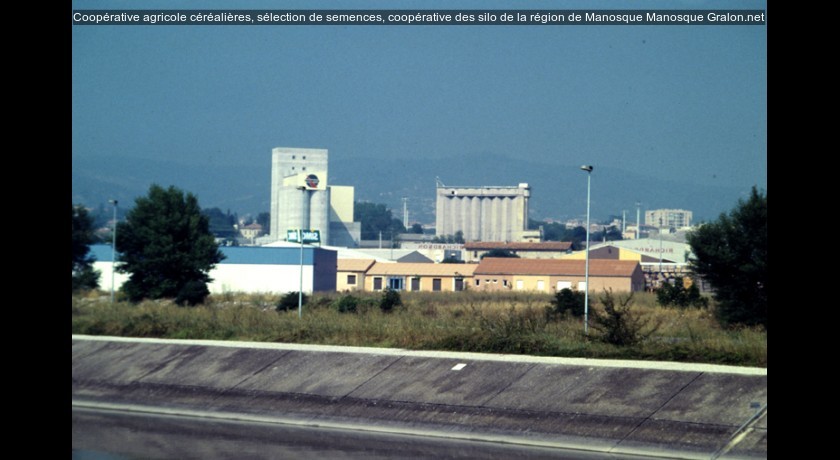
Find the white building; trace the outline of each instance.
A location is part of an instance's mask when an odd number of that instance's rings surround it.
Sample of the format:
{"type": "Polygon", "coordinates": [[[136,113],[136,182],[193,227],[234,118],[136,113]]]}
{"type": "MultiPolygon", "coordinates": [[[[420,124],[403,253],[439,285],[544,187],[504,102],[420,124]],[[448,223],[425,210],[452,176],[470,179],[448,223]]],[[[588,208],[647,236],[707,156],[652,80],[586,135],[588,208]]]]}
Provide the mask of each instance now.
{"type": "Polygon", "coordinates": [[[661,228],[672,228],[677,229],[691,226],[691,222],[693,215],[692,211],[677,209],[658,209],[645,211],[645,225],[661,228]]]}
{"type": "MultiPolygon", "coordinates": [[[[280,247],[219,247],[225,258],[208,274],[213,281],[207,285],[209,290],[213,295],[226,292],[281,293],[293,292],[300,290],[301,274],[301,249],[299,245],[291,243],[282,243],[280,247]]],[[[336,291],[337,256],[335,251],[308,245],[303,246],[303,292],[308,293],[320,291],[336,291]]],[[[97,259],[93,267],[100,272],[100,289],[110,291],[111,287],[112,261],[111,245],[91,245],[91,254],[97,259]]],[[[114,278],[115,289],[119,289],[129,278],[128,274],[115,273],[114,278]]]]}

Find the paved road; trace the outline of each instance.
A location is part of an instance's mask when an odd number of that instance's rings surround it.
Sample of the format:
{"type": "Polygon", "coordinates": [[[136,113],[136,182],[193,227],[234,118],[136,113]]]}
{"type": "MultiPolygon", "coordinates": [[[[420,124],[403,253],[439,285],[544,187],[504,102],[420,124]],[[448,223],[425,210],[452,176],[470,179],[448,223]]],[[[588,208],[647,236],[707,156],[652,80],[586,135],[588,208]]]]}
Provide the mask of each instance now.
{"type": "Polygon", "coordinates": [[[336,429],[164,415],[74,408],[72,417],[73,429],[72,440],[73,458],[81,460],[154,459],[319,459],[503,459],[634,460],[649,459],[649,457],[623,456],[510,444],[336,429]]]}

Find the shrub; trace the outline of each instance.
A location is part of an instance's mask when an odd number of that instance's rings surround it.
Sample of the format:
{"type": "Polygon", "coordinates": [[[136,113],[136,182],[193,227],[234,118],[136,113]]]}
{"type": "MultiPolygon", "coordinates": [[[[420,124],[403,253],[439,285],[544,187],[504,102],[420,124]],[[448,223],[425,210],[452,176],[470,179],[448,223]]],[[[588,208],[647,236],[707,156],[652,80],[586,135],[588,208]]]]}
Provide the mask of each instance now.
{"type": "Polygon", "coordinates": [[[192,281],[188,281],[179,291],[175,301],[179,306],[192,306],[204,303],[204,301],[210,293],[204,281],[198,281],[194,280],[192,281]]]}
{"type": "Polygon", "coordinates": [[[358,308],[359,303],[359,299],[352,295],[348,294],[341,297],[335,304],[336,309],[341,313],[356,313],[358,308]]]}
{"type": "Polygon", "coordinates": [[[699,290],[696,285],[692,283],[688,288],[685,288],[683,278],[677,276],[673,284],[665,283],[656,291],[657,301],[661,306],[694,307],[700,308],[708,306],[708,299],[702,297],[699,290]]]}
{"type": "Polygon", "coordinates": [[[386,289],[384,292],[379,304],[380,308],[383,312],[388,313],[392,311],[396,306],[401,306],[402,302],[401,297],[398,291],[390,289],[386,289]]]}
{"type": "Polygon", "coordinates": [[[659,328],[660,322],[648,327],[650,320],[641,318],[638,313],[632,310],[633,296],[632,292],[625,298],[619,297],[617,306],[611,290],[605,290],[599,301],[603,304],[604,312],[593,310],[593,322],[592,326],[602,334],[600,339],[606,343],[621,346],[631,346],[641,343],[653,334],[659,328]]]}
{"type": "Polygon", "coordinates": [[[584,306],[585,300],[585,292],[573,291],[567,287],[557,292],[551,302],[551,305],[548,310],[548,315],[550,319],[561,317],[565,317],[570,314],[576,317],[580,317],[584,316],[585,310],[584,306]]]}
{"type": "MultiPolygon", "coordinates": [[[[284,295],[279,301],[276,307],[276,311],[285,311],[294,310],[298,308],[299,298],[299,291],[293,291],[284,295]]],[[[304,293],[302,296],[302,304],[305,305],[308,300],[308,296],[304,293]]]]}

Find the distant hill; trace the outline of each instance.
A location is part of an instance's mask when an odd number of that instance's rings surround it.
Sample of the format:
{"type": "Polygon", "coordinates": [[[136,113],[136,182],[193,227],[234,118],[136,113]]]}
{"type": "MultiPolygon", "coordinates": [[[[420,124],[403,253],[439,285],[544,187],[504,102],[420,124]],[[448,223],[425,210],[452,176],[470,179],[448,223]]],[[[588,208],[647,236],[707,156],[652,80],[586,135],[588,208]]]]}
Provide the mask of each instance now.
{"type": "MultiPolygon", "coordinates": [[[[433,224],[435,217],[435,177],[448,186],[516,185],[525,181],[531,186],[530,217],[539,220],[545,218],[562,219],[586,216],[586,174],[576,165],[535,163],[498,155],[471,154],[447,159],[335,158],[330,159],[329,181],[334,184],[355,186],[356,199],[388,204],[397,218],[402,218],[402,197],[408,197],[409,220],[433,224]]],[[[265,164],[247,164],[230,166],[206,165],[188,165],[177,162],[130,158],[101,158],[74,160],[72,167],[72,201],[95,207],[113,197],[127,204],[147,192],[150,184],[173,185],[196,194],[203,208],[216,207],[243,215],[268,211],[270,200],[270,155],[266,154],[265,164]]],[[[695,220],[710,220],[731,209],[740,197],[745,197],[751,187],[712,186],[681,182],[628,172],[621,169],[595,165],[592,175],[592,218],[597,221],[627,211],[628,222],[635,222],[635,201],[641,201],[642,209],[677,208],[693,210],[695,220]]]]}

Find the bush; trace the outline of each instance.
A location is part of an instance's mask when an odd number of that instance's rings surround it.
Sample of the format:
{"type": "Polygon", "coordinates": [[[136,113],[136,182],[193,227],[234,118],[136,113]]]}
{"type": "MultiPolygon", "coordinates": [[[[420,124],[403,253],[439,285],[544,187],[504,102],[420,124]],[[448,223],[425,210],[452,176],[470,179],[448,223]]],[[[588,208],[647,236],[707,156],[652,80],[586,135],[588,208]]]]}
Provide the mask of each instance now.
{"type": "Polygon", "coordinates": [[[582,317],[585,313],[585,292],[573,291],[567,287],[557,292],[552,300],[548,311],[550,319],[568,316],[570,314],[576,317],[582,317]]]}
{"type": "Polygon", "coordinates": [[[348,294],[341,297],[335,304],[335,308],[341,313],[356,313],[358,308],[359,303],[359,299],[357,297],[348,294]]]}
{"type": "Polygon", "coordinates": [[[633,292],[623,299],[619,297],[617,306],[611,290],[605,290],[603,295],[599,298],[604,308],[604,312],[593,310],[593,327],[601,333],[601,340],[606,343],[619,346],[631,346],[641,343],[659,329],[660,323],[655,324],[645,331],[650,321],[642,318],[630,308],[633,302],[633,292]]]}
{"type": "Polygon", "coordinates": [[[386,313],[390,313],[394,308],[394,307],[403,305],[402,302],[401,297],[398,291],[390,289],[386,289],[384,292],[379,305],[381,310],[386,313]]]}
{"type": "Polygon", "coordinates": [[[665,283],[656,291],[657,301],[661,306],[675,306],[684,308],[689,307],[695,307],[699,308],[708,306],[708,299],[701,296],[700,292],[696,285],[692,283],[688,288],[684,288],[684,282],[682,277],[676,277],[673,284],[665,283]]]}
{"type": "MultiPolygon", "coordinates": [[[[276,312],[294,310],[298,309],[299,299],[299,295],[300,295],[298,291],[293,291],[284,295],[279,301],[276,307],[276,312]]],[[[302,305],[306,304],[308,300],[308,296],[304,293],[302,296],[302,305]]]]}
{"type": "Polygon", "coordinates": [[[204,281],[197,281],[193,280],[186,283],[179,291],[175,301],[179,306],[192,306],[204,303],[205,300],[210,293],[204,281]]]}

